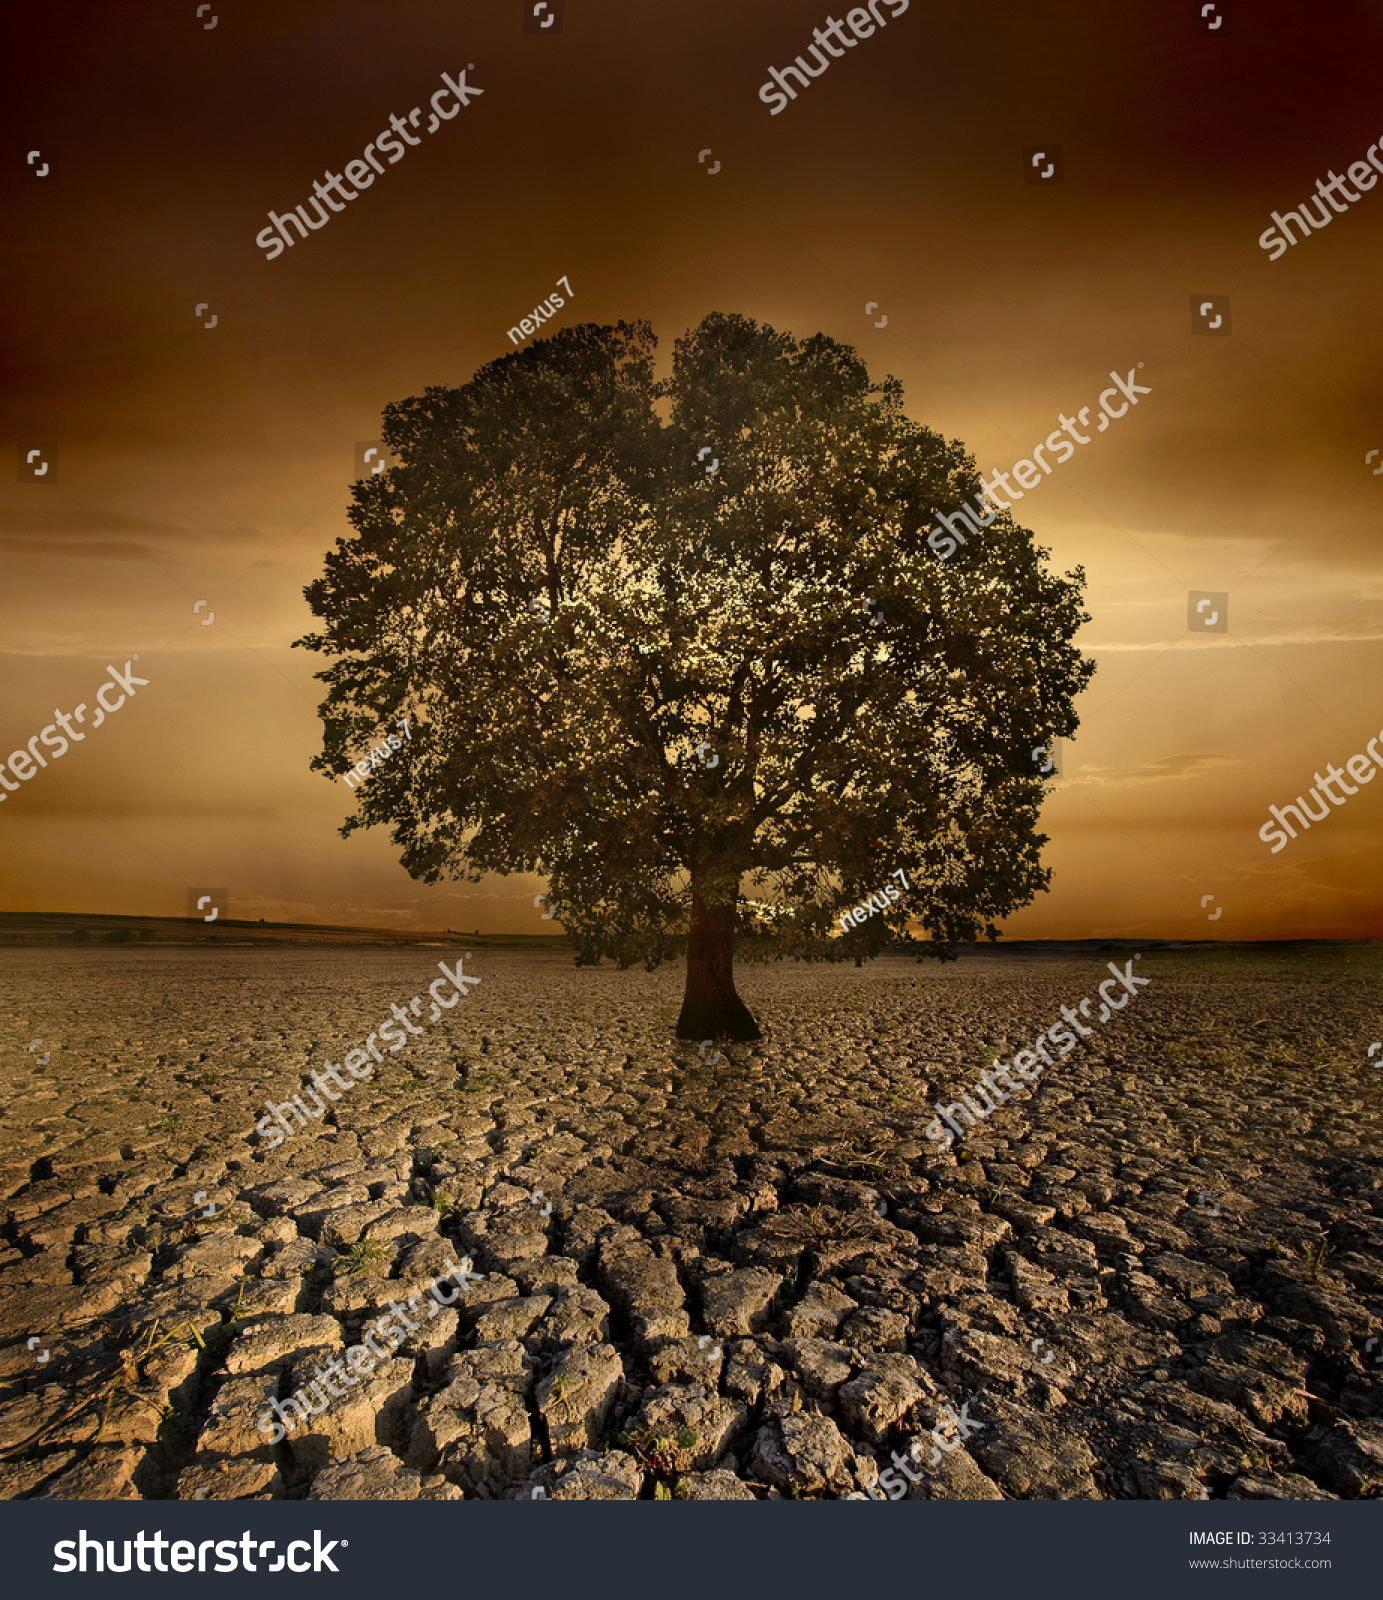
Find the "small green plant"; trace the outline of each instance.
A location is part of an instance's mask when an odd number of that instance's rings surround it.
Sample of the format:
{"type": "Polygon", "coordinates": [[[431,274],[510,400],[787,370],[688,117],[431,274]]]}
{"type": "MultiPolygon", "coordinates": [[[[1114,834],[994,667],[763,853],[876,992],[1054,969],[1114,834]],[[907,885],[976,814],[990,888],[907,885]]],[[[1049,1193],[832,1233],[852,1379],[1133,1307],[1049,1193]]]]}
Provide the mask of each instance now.
{"type": "Polygon", "coordinates": [[[460,1204],[452,1197],[445,1193],[429,1190],[426,1195],[426,1204],[438,1212],[440,1218],[444,1223],[463,1217],[471,1208],[460,1204]]]}
{"type": "Polygon", "coordinates": [[[636,1458],[645,1469],[659,1476],[667,1476],[676,1470],[677,1464],[674,1440],[667,1436],[651,1435],[629,1442],[636,1458]]]}
{"type": "MultiPolygon", "coordinates": [[[[216,1334],[229,1338],[239,1333],[243,1326],[242,1317],[244,1293],[250,1279],[242,1278],[238,1290],[235,1304],[231,1310],[229,1319],[219,1330],[215,1330],[216,1334]]],[[[257,1275],[262,1264],[262,1256],[251,1263],[257,1275]]]]}
{"type": "Polygon", "coordinates": [[[654,1499],[660,1501],[671,1501],[673,1498],[673,1493],[666,1483],[659,1481],[654,1485],[654,1499]]]}
{"type": "Polygon", "coordinates": [[[679,1453],[695,1446],[698,1436],[694,1429],[683,1427],[673,1436],[655,1433],[650,1429],[627,1431],[617,1436],[617,1442],[631,1453],[645,1470],[661,1478],[669,1478],[680,1470],[679,1453]]]}
{"type": "Polygon", "coordinates": [[[385,1247],[379,1240],[360,1240],[355,1243],[345,1257],[336,1263],[336,1276],[360,1277],[375,1275],[379,1267],[390,1258],[385,1247]]]}
{"type": "Polygon", "coordinates": [[[131,1235],[130,1246],[135,1251],[141,1249],[148,1251],[151,1256],[150,1270],[156,1275],[161,1274],[175,1259],[179,1246],[197,1240],[200,1236],[194,1223],[190,1219],[181,1225],[166,1229],[162,1223],[156,1223],[151,1227],[137,1230],[131,1235]]]}
{"type": "Polygon", "coordinates": [[[479,1093],[496,1088],[510,1081],[510,1074],[503,1069],[490,1067],[466,1079],[465,1092],[479,1093]]]}
{"type": "Polygon", "coordinates": [[[1304,1242],[1299,1246],[1300,1254],[1311,1267],[1313,1282],[1320,1283],[1325,1264],[1334,1251],[1323,1239],[1314,1251],[1309,1243],[1304,1242]]]}

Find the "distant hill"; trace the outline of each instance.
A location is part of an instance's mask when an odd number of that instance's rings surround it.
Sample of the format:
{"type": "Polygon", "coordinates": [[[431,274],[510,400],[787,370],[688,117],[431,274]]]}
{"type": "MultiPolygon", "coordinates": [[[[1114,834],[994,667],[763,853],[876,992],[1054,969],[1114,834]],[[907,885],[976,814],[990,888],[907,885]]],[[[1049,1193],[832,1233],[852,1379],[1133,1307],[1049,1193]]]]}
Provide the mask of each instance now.
{"type": "MultiPolygon", "coordinates": [[[[477,933],[461,930],[393,930],[307,923],[284,923],[228,918],[208,924],[182,917],[142,917],[78,913],[0,913],[0,949],[30,947],[94,947],[102,944],[207,946],[347,945],[385,947],[445,947],[571,950],[573,946],[564,933],[534,935],[477,933]]],[[[1248,941],[1094,938],[1086,940],[1024,940],[964,943],[952,947],[959,957],[1037,958],[1054,959],[1131,952],[1340,952],[1375,949],[1380,941],[1248,941]]],[[[912,956],[914,946],[900,941],[884,950],[888,956],[912,956]]]]}
{"type": "Polygon", "coordinates": [[[162,945],[367,945],[381,947],[432,946],[501,947],[541,949],[570,948],[564,934],[516,935],[437,930],[406,931],[304,923],[285,923],[227,918],[209,924],[187,918],[122,916],[101,914],[0,912],[0,949],[37,946],[95,946],[101,944],[162,945]]]}

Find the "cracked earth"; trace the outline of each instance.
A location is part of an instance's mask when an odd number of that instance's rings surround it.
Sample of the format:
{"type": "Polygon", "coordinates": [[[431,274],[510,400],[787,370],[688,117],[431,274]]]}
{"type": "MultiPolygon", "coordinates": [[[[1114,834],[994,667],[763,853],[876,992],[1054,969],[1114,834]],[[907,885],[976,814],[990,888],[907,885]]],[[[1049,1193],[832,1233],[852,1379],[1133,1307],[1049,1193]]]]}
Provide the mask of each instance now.
{"type": "Polygon", "coordinates": [[[64,1499],[833,1498],[905,1488],[909,1498],[1357,1499],[1383,1495],[1383,1068],[1365,1057],[1380,1028],[1378,950],[1147,952],[1138,969],[1155,983],[1026,1091],[943,1154],[922,1135],[936,1099],[951,1100],[1095,988],[1115,950],[1038,958],[987,954],[944,967],[891,956],[862,969],[785,964],[740,970],[740,986],[766,1037],[709,1061],[670,1040],[684,973],[575,969],[568,954],[487,950],[466,966],[482,984],[304,1131],[270,1152],[250,1132],[266,1101],[299,1093],[309,1068],[340,1057],[461,950],[451,941],[435,950],[18,950],[0,963],[5,1238],[0,1243],[0,1497],[64,1499]],[[268,1406],[464,1255],[482,1276],[360,1381],[276,1445],[257,1427],[268,1406]],[[910,1472],[878,1483],[896,1454],[910,1472]]]}

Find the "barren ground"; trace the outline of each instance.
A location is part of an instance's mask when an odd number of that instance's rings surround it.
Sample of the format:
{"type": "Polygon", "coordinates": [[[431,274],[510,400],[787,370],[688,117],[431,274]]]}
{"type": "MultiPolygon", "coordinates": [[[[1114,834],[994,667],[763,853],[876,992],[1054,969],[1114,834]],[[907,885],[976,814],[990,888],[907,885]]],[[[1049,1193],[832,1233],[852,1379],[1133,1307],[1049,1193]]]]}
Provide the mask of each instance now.
{"type": "Polygon", "coordinates": [[[912,1498],[1360,1498],[1383,1494],[1383,1061],[1366,1050],[1383,1032],[1378,949],[1145,955],[1135,970],[1154,982],[1040,1081],[943,1155],[922,1136],[935,1099],[951,1100],[1096,988],[1131,951],[1057,959],[973,958],[944,968],[891,957],[863,969],[784,964],[741,970],[741,989],[767,1036],[712,1063],[669,1041],[684,971],[576,970],[567,955],[476,950],[477,989],[315,1123],[270,1153],[249,1133],[268,1096],[284,1102],[327,1056],[336,1063],[467,946],[450,939],[433,950],[43,949],[0,956],[5,1236],[0,1271],[0,1496],[63,1498],[838,1497],[865,1489],[914,1440],[912,1498]],[[369,1323],[467,1254],[483,1279],[278,1445],[256,1422],[369,1323]]]}

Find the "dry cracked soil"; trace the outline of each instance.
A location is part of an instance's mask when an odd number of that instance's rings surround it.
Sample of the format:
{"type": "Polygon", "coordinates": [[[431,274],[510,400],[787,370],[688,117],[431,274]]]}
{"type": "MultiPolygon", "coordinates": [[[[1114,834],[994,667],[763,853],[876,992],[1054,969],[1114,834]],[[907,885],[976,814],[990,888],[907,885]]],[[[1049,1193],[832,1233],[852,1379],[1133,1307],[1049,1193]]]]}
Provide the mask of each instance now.
{"type": "Polygon", "coordinates": [[[5,1237],[0,1244],[0,1497],[49,1499],[874,1498],[1354,1499],[1383,1493],[1383,1077],[1377,948],[1144,954],[1137,998],[946,1152],[924,1135],[934,1111],[1085,998],[1133,951],[976,956],[943,966],[891,956],[861,970],[787,963],[741,970],[741,989],[765,1029],[761,1044],[707,1049],[670,1043],[684,972],[573,968],[569,954],[486,950],[466,966],[481,983],[400,1052],[273,1151],[251,1132],[267,1098],[283,1102],[429,984],[460,948],[12,950],[0,962],[5,1237]],[[260,1421],[389,1313],[391,1302],[415,1310],[406,1339],[341,1381],[277,1443],[260,1421]],[[414,1298],[467,1256],[474,1275],[452,1309],[414,1298]]]}

